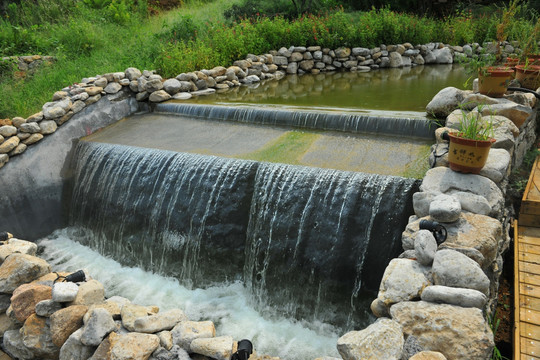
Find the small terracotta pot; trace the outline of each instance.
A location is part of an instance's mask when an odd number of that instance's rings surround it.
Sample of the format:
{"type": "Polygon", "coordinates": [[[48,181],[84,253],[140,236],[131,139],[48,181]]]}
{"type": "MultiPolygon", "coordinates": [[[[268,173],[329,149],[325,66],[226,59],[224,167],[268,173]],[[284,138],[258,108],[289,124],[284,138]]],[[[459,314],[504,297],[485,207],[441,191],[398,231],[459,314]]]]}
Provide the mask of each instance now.
{"type": "Polygon", "coordinates": [[[527,65],[529,66],[521,65],[516,65],[516,79],[520,82],[521,86],[528,89],[535,90],[540,86],[540,65],[527,65]]]}
{"type": "Polygon", "coordinates": [[[460,137],[455,134],[449,134],[450,140],[448,157],[450,168],[455,171],[466,173],[478,174],[485,165],[489,154],[490,147],[495,141],[495,139],[486,140],[486,141],[468,139],[460,137]]]}
{"type": "Polygon", "coordinates": [[[508,67],[489,67],[479,72],[479,92],[484,95],[492,97],[503,97],[507,90],[508,86],[513,74],[514,74],[514,70],[508,67]]]}

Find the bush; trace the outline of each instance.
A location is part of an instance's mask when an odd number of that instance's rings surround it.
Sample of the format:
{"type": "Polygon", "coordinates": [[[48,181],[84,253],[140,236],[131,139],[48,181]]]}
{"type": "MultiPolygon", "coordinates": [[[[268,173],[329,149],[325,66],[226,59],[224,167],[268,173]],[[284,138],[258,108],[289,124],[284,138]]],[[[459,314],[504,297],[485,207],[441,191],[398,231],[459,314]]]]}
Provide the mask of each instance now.
{"type": "Polygon", "coordinates": [[[172,42],[179,41],[184,41],[193,40],[196,36],[199,31],[199,25],[195,23],[192,17],[188,15],[183,15],[178,18],[170,25],[164,24],[160,33],[156,34],[156,36],[159,40],[172,42]]]}

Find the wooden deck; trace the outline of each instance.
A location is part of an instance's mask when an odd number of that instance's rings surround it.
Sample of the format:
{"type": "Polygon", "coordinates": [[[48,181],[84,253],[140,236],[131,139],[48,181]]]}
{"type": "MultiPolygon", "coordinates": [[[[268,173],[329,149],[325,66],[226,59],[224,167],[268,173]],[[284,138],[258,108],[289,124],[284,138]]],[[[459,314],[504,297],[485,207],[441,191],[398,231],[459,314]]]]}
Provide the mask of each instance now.
{"type": "Polygon", "coordinates": [[[514,332],[514,354],[513,358],[519,360],[540,359],[540,156],[534,163],[528,183],[523,196],[519,219],[519,223],[515,220],[514,229],[514,307],[515,311],[514,316],[515,327],[514,332]]]}

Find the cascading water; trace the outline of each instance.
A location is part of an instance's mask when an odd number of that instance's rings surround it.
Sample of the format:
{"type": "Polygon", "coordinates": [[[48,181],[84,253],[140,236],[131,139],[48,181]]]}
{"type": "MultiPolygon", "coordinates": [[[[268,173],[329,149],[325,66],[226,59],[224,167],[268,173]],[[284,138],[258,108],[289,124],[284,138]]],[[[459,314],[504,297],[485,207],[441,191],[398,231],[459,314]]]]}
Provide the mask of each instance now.
{"type": "Polygon", "coordinates": [[[366,325],[367,306],[362,302],[362,290],[374,290],[389,259],[400,251],[400,230],[404,227],[416,181],[411,179],[279,164],[274,164],[88,142],[81,142],[77,147],[75,184],[71,208],[71,225],[91,230],[80,232],[79,241],[125,263],[177,278],[182,283],[193,288],[238,280],[244,281],[261,307],[267,306],[280,314],[313,321],[323,320],[341,326],[366,325]]]}

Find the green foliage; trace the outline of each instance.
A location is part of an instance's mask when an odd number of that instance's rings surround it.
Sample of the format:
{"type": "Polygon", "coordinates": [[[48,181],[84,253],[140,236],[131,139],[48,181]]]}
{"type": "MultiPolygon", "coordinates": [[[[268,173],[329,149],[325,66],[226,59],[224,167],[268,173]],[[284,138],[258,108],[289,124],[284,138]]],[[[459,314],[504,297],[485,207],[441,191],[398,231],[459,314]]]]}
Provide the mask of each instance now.
{"type": "Polygon", "coordinates": [[[102,9],[109,5],[109,3],[110,5],[112,0],[83,0],[83,1],[86,5],[91,7],[95,9],[102,9]]]}
{"type": "Polygon", "coordinates": [[[199,25],[194,21],[192,16],[188,15],[181,15],[171,24],[164,23],[162,26],[162,30],[160,33],[156,34],[156,38],[163,41],[167,41],[172,42],[192,40],[194,39],[199,31],[199,25]]]}
{"type": "Polygon", "coordinates": [[[460,122],[457,136],[467,139],[475,140],[486,141],[493,138],[494,132],[493,125],[491,121],[484,121],[481,114],[483,106],[478,105],[478,112],[468,112],[462,109],[461,108],[462,115],[460,119],[460,122]]]}

